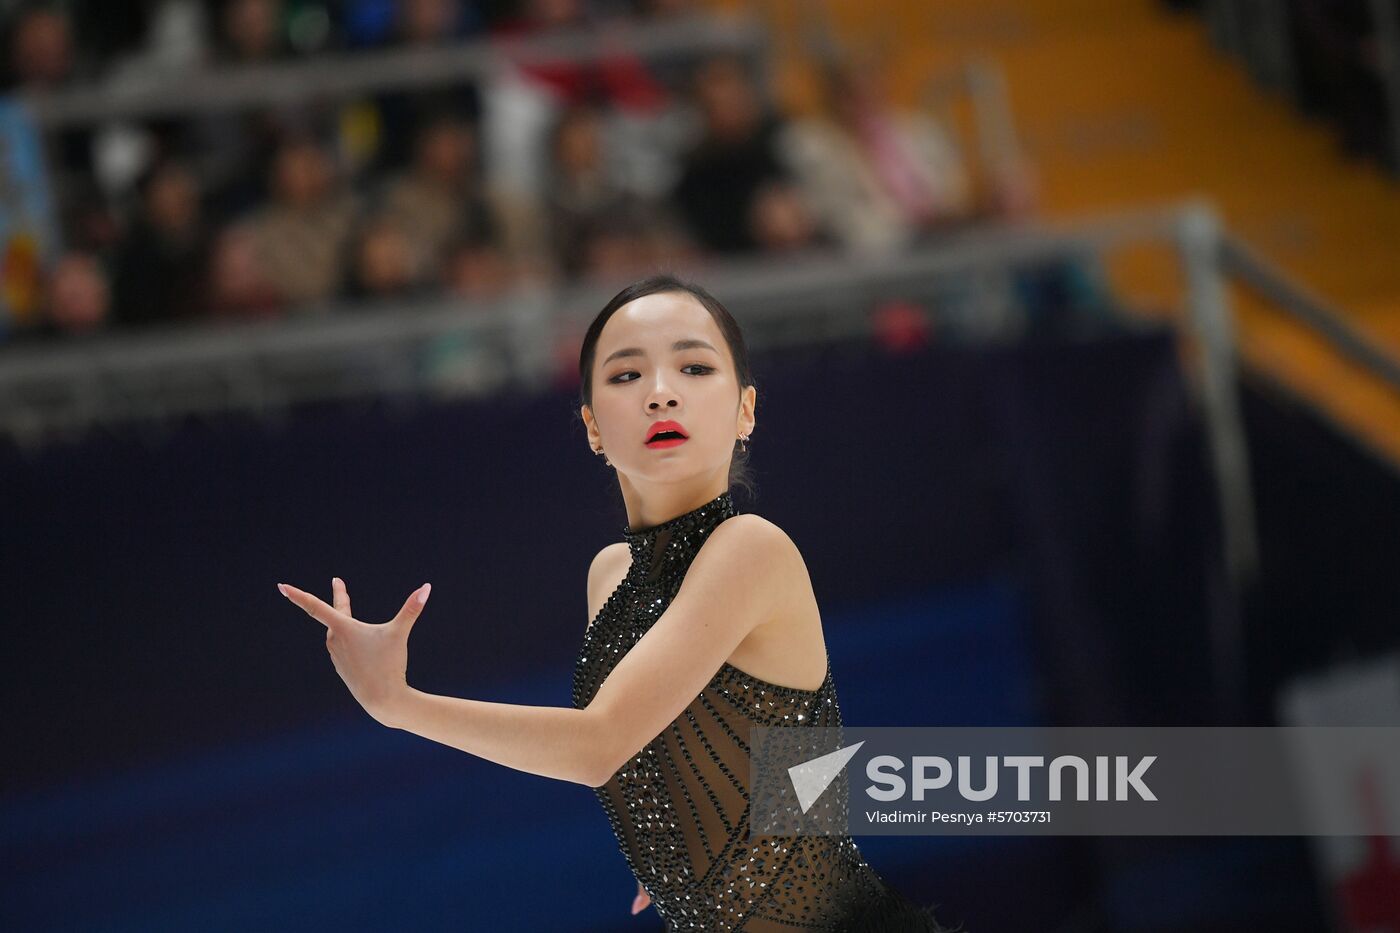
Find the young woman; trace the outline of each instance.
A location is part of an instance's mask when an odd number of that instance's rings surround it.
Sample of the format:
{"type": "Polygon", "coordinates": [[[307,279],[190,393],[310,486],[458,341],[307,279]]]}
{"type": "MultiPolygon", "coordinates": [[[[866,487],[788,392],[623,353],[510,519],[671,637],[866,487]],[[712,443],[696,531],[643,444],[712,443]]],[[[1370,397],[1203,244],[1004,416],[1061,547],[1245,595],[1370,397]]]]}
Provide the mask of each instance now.
{"type": "Polygon", "coordinates": [[[801,554],[780,527],[754,514],[737,514],[728,488],[746,481],[747,440],[755,426],[756,392],[741,331],[729,312],[705,290],[663,275],[636,284],[615,295],[588,328],[581,351],[582,417],[590,446],[617,475],[628,519],[620,541],[604,547],[592,561],[587,583],[589,623],[576,664],[571,709],[502,704],[424,694],[405,684],[408,634],[428,597],[426,583],[387,625],[369,625],[353,619],[343,581],[333,580],[334,606],[284,584],[283,593],[326,626],[332,663],[355,697],[376,720],[517,769],[594,787],[639,886],[632,913],[652,904],[671,931],[943,931],[928,908],[918,908],[883,883],[847,835],[749,836],[748,738],[753,726],[836,727],[841,721],[817,606],[801,554]]]}

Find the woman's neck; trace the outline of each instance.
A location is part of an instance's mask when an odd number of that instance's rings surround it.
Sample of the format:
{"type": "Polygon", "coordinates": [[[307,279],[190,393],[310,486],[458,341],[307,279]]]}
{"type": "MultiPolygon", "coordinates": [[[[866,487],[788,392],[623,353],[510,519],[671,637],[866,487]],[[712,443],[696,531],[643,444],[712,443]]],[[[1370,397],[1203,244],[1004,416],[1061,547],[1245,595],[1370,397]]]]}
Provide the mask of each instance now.
{"type": "Polygon", "coordinates": [[[653,527],[697,508],[714,499],[728,489],[727,472],[701,485],[674,485],[658,486],[642,491],[623,477],[619,477],[627,516],[627,528],[639,530],[653,527]]]}

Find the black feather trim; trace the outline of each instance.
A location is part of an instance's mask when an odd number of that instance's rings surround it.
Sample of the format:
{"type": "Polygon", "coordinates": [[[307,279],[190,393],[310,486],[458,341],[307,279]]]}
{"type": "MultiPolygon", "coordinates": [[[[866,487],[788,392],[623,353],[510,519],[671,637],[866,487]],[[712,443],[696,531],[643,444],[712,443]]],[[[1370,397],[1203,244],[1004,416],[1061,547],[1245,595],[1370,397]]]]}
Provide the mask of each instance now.
{"type": "Polygon", "coordinates": [[[893,889],[888,887],[875,900],[860,905],[839,928],[844,933],[966,933],[960,925],[954,928],[945,927],[934,916],[935,905],[920,906],[912,902],[893,889]]]}

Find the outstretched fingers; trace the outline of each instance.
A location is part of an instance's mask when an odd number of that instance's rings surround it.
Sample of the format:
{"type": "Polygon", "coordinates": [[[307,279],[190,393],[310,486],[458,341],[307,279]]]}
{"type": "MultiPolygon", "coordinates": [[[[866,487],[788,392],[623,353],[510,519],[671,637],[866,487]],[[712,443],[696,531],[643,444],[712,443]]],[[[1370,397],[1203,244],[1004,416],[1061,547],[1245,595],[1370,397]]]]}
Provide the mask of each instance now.
{"type": "Polygon", "coordinates": [[[333,604],[335,609],[349,617],[353,617],[350,600],[347,589],[343,580],[338,577],[333,577],[333,604]]]}
{"type": "Polygon", "coordinates": [[[426,583],[410,594],[406,601],[392,621],[395,624],[405,625],[410,629],[420,614],[430,594],[431,584],[426,583]]]}
{"type": "Polygon", "coordinates": [[[345,624],[351,621],[350,617],[313,595],[288,584],[279,583],[278,588],[286,597],[333,632],[335,626],[345,624]]]}

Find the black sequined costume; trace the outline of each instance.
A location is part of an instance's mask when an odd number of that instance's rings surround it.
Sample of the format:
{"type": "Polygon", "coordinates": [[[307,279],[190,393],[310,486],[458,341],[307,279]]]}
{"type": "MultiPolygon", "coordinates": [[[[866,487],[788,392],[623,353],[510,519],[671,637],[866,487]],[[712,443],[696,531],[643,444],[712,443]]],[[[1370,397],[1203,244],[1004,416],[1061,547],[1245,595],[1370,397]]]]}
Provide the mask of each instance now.
{"type": "MultiPolygon", "coordinates": [[[[918,908],[890,888],[864,860],[850,835],[757,836],[749,841],[749,734],[753,726],[840,726],[840,715],[829,662],[821,687],[807,690],[773,684],[751,676],[726,662],[684,712],[596,791],[631,870],[645,888],[668,931],[943,931],[928,908],[918,908]]],[[[727,491],[706,504],[649,529],[622,529],[633,559],[629,570],[588,628],[575,670],[572,701],[576,708],[586,707],[612,669],[663,613],[680,588],[685,573],[712,529],[736,513],[727,491]]]]}

